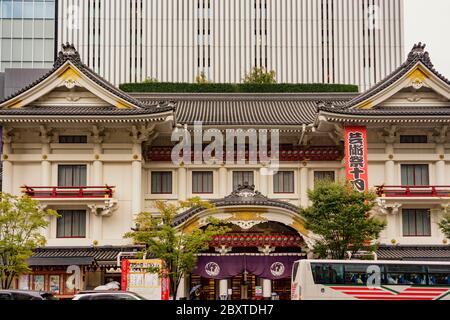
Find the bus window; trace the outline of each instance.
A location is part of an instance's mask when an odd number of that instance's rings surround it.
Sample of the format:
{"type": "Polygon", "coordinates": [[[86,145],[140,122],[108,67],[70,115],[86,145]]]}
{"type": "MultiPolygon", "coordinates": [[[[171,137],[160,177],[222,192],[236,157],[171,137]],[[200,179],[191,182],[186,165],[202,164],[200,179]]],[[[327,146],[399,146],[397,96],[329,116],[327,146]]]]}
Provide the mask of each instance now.
{"type": "Polygon", "coordinates": [[[438,266],[432,265],[434,266],[428,266],[428,277],[429,285],[435,285],[437,286],[442,285],[446,285],[446,286],[450,285],[450,266],[438,266]]]}
{"type": "Polygon", "coordinates": [[[317,284],[343,284],[344,280],[343,265],[341,264],[337,264],[315,263],[311,263],[311,267],[313,275],[314,281],[317,284]]]}
{"type": "Polygon", "coordinates": [[[366,285],[370,274],[367,274],[368,267],[372,265],[366,264],[346,264],[345,267],[345,284],[360,285],[366,285]]]}
{"type": "Polygon", "coordinates": [[[387,284],[410,285],[425,285],[427,284],[425,267],[420,265],[393,265],[389,264],[385,266],[386,270],[387,284]]]}

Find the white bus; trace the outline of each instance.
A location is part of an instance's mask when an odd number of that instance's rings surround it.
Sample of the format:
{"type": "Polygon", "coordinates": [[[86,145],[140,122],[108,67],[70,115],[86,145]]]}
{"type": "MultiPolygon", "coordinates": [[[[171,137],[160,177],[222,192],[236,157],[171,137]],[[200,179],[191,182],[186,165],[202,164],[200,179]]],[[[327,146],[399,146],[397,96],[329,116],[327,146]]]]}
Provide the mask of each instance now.
{"type": "Polygon", "coordinates": [[[299,260],[294,263],[292,271],[291,294],[292,300],[390,300],[450,300],[450,262],[418,262],[367,260],[348,260],[344,261],[334,260],[299,260]]]}

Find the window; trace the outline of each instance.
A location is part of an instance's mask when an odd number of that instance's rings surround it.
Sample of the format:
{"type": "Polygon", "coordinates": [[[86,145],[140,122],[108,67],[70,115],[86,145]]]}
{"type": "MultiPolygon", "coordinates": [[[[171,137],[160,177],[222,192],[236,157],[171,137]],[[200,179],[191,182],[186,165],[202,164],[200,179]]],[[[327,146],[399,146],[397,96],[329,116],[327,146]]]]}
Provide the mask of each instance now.
{"type": "Polygon", "coordinates": [[[12,300],[11,298],[11,294],[7,293],[0,293],[0,300],[12,300]]]}
{"type": "Polygon", "coordinates": [[[279,172],[273,176],[273,183],[274,193],[294,193],[294,172],[292,171],[281,171],[279,172]]]}
{"type": "Polygon", "coordinates": [[[40,299],[31,295],[23,293],[14,292],[12,293],[13,299],[14,300],[40,300],[40,299]]]}
{"type": "Polygon", "coordinates": [[[428,136],[424,135],[401,135],[400,138],[400,143],[406,143],[404,144],[413,143],[428,143],[428,136]]]}
{"type": "Polygon", "coordinates": [[[247,183],[249,185],[254,185],[254,175],[253,171],[234,171],[233,174],[233,190],[237,189],[239,185],[243,185],[247,183]]]}
{"type": "Polygon", "coordinates": [[[87,142],[87,136],[59,136],[59,143],[62,144],[73,144],[77,143],[86,144],[87,142]]]}
{"type": "Polygon", "coordinates": [[[334,182],[335,180],[335,172],[333,171],[314,171],[314,182],[323,181],[327,181],[334,182]]]}
{"type": "Polygon", "coordinates": [[[390,285],[394,284],[403,285],[427,285],[426,274],[426,270],[425,266],[417,265],[386,265],[385,268],[386,268],[387,284],[390,285]]]}
{"type": "Polygon", "coordinates": [[[366,285],[370,274],[367,273],[368,267],[371,265],[361,264],[347,264],[344,266],[345,270],[345,284],[360,285],[366,285]]]}
{"type": "Polygon", "coordinates": [[[152,172],[151,175],[151,193],[154,194],[171,194],[172,192],[172,172],[152,172]]]}
{"type": "Polygon", "coordinates": [[[192,172],[192,193],[213,193],[213,172],[209,171],[204,172],[196,171],[197,172],[192,172]]]}
{"type": "Polygon", "coordinates": [[[446,286],[450,285],[450,273],[449,266],[440,266],[435,265],[431,266],[428,266],[428,271],[429,285],[446,285],[446,286]]]}
{"type": "Polygon", "coordinates": [[[57,238],[86,238],[86,211],[82,210],[62,210],[58,212],[60,216],[57,220],[57,238]]]}
{"type": "Polygon", "coordinates": [[[58,186],[65,187],[75,187],[86,186],[86,182],[87,180],[86,175],[87,169],[86,165],[58,165],[58,186]]]}
{"type": "Polygon", "coordinates": [[[342,264],[338,264],[316,263],[311,263],[311,267],[313,275],[314,281],[317,284],[344,284],[344,269],[342,264]]]}
{"type": "Polygon", "coordinates": [[[401,165],[401,181],[402,185],[407,186],[425,186],[429,185],[429,174],[428,165],[424,164],[425,165],[419,164],[414,164],[410,165],[401,165]]]}
{"type": "Polygon", "coordinates": [[[403,209],[402,212],[403,236],[431,236],[430,210],[426,209],[403,209]]]}

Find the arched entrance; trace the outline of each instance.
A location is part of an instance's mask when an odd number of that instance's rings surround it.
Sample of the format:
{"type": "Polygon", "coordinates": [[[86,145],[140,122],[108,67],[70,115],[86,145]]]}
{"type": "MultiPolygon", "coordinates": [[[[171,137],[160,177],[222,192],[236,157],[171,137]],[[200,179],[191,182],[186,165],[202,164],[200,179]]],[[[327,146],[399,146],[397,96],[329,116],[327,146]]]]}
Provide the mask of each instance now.
{"type": "Polygon", "coordinates": [[[294,261],[305,257],[306,253],[304,252],[305,244],[298,232],[294,229],[278,222],[268,221],[256,225],[246,230],[234,224],[230,224],[230,232],[222,236],[217,236],[211,243],[208,251],[199,256],[197,268],[193,272],[190,278],[190,289],[202,284],[201,299],[210,300],[220,299],[222,295],[226,295],[228,299],[239,300],[269,299],[273,293],[280,299],[287,300],[290,296],[290,283],[291,267],[294,261]]]}
{"type": "Polygon", "coordinates": [[[208,217],[213,217],[227,222],[231,230],[227,234],[215,237],[210,243],[209,250],[199,255],[197,266],[188,279],[188,286],[190,291],[201,286],[199,299],[216,300],[222,298],[245,300],[271,299],[272,295],[279,299],[290,299],[290,287],[291,269],[294,261],[305,257],[311,248],[311,241],[297,207],[282,201],[269,199],[254,190],[253,186],[244,185],[240,187],[229,196],[223,199],[214,201],[216,208],[212,210],[192,209],[179,216],[176,222],[185,231],[206,227],[208,217]]]}

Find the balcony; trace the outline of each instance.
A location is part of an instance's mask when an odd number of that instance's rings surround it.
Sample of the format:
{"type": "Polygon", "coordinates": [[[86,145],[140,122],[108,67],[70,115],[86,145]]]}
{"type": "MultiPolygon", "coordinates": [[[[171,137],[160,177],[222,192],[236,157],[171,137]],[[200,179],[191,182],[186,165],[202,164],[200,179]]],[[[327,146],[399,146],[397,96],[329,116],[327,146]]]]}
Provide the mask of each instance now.
{"type": "Polygon", "coordinates": [[[101,199],[109,199],[113,198],[113,193],[115,187],[106,185],[107,186],[94,186],[72,187],[53,187],[38,186],[40,187],[32,186],[22,186],[22,192],[28,196],[32,198],[43,199],[84,199],[88,198],[101,199]]]}
{"type": "Polygon", "coordinates": [[[376,192],[379,197],[396,198],[450,198],[450,186],[376,186],[376,192]]]}

